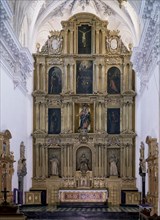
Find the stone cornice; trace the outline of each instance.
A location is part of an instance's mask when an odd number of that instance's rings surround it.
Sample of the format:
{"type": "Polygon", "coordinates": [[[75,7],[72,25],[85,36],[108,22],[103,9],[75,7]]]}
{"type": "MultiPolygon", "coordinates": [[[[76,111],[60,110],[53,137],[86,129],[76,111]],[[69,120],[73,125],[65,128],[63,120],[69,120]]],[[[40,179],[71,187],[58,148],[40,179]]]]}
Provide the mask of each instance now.
{"type": "Polygon", "coordinates": [[[12,79],[14,84],[14,88],[19,87],[25,94],[27,91],[27,86],[26,88],[27,79],[30,75],[33,69],[33,60],[32,56],[27,48],[23,48],[20,44],[11,26],[10,21],[12,14],[10,9],[6,2],[7,1],[1,1],[0,4],[1,15],[0,16],[0,32],[2,33],[0,37],[1,49],[1,61],[8,71],[7,71],[9,75],[10,75],[12,79]]]}
{"type": "Polygon", "coordinates": [[[145,1],[144,9],[143,9],[142,13],[142,17],[144,20],[144,25],[142,34],[140,42],[138,48],[134,48],[131,60],[132,60],[133,66],[134,69],[140,79],[141,83],[141,87],[139,92],[142,93],[146,86],[149,81],[149,79],[154,71],[154,67],[158,64],[160,55],[160,43],[159,39],[160,25],[160,16],[159,18],[160,2],[155,0],[154,0],[152,1],[145,1]]]}

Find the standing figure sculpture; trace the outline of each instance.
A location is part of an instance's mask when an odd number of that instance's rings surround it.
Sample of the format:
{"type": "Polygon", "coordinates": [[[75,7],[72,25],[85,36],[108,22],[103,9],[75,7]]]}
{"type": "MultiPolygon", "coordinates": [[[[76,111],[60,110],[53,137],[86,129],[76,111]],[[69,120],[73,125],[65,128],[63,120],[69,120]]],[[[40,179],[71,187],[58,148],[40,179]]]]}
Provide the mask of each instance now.
{"type": "Polygon", "coordinates": [[[51,175],[56,176],[60,175],[59,174],[59,162],[56,156],[52,156],[54,157],[50,160],[51,164],[51,175]]]}
{"type": "Polygon", "coordinates": [[[116,156],[115,155],[111,157],[110,160],[110,176],[118,176],[118,172],[117,163],[116,156]]]}
{"type": "Polygon", "coordinates": [[[80,158],[79,160],[79,164],[80,170],[82,173],[86,173],[89,169],[88,162],[89,164],[89,160],[87,159],[85,154],[83,153],[80,158]]]}
{"type": "Polygon", "coordinates": [[[80,117],[80,124],[79,129],[88,129],[89,126],[91,121],[90,116],[90,112],[88,110],[86,105],[83,105],[83,107],[79,115],[80,117]]]}

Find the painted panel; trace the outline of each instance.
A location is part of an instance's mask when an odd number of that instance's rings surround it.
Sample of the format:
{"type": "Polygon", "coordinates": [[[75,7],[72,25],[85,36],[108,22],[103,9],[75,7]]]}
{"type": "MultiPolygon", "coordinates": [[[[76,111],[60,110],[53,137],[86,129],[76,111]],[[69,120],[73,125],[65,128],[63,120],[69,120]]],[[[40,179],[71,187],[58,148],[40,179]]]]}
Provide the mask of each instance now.
{"type": "Polygon", "coordinates": [[[116,67],[112,67],[108,70],[107,77],[107,90],[108,94],[119,94],[120,92],[120,70],[116,67]]]}
{"type": "Polygon", "coordinates": [[[76,83],[76,93],[79,94],[92,94],[93,92],[93,62],[88,60],[85,60],[81,61],[77,61],[77,66],[76,83]]]}
{"type": "Polygon", "coordinates": [[[59,134],[61,131],[61,109],[59,108],[51,108],[53,109],[48,109],[48,134],[59,134]]]}
{"type": "Polygon", "coordinates": [[[49,70],[48,83],[48,93],[51,94],[57,94],[61,93],[62,89],[62,76],[61,69],[57,67],[53,67],[49,70]]]}
{"type": "Polygon", "coordinates": [[[109,108],[111,109],[107,109],[107,130],[108,134],[119,134],[120,132],[120,109],[118,108],[109,108]]]}

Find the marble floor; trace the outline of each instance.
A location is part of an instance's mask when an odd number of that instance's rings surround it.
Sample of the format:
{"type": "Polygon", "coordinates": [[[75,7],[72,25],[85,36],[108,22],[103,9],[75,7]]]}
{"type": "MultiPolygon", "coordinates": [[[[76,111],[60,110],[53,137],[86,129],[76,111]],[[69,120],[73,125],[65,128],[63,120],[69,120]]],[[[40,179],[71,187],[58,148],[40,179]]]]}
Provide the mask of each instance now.
{"type": "Polygon", "coordinates": [[[138,207],[119,207],[97,208],[93,207],[89,208],[83,207],[78,208],[66,207],[59,207],[59,208],[52,206],[23,206],[20,208],[20,212],[24,213],[27,217],[28,220],[39,220],[37,219],[45,220],[49,219],[60,220],[103,220],[107,219],[112,220],[138,220],[138,211],[139,211],[138,207]]]}

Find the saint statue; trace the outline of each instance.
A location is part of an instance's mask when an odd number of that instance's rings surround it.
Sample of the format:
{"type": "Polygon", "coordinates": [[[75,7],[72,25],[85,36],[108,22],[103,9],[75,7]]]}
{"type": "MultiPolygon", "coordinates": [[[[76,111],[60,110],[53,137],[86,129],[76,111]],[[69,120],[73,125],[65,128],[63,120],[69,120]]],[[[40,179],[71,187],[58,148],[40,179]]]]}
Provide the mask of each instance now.
{"type": "Polygon", "coordinates": [[[79,164],[80,170],[82,173],[86,173],[89,169],[88,165],[89,161],[86,157],[87,156],[83,153],[80,158],[79,160],[79,164]]]}
{"type": "Polygon", "coordinates": [[[56,176],[60,175],[59,174],[59,162],[56,156],[52,156],[54,157],[50,160],[51,164],[51,175],[56,176]]]}
{"type": "Polygon", "coordinates": [[[110,160],[110,176],[118,176],[118,172],[117,163],[116,156],[115,155],[111,157],[110,160]]]}

